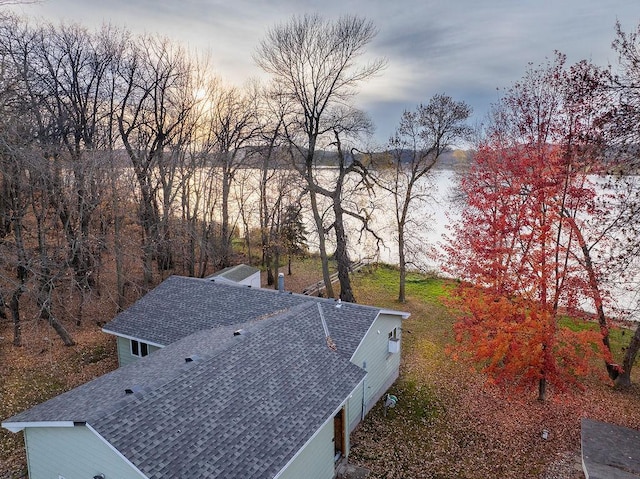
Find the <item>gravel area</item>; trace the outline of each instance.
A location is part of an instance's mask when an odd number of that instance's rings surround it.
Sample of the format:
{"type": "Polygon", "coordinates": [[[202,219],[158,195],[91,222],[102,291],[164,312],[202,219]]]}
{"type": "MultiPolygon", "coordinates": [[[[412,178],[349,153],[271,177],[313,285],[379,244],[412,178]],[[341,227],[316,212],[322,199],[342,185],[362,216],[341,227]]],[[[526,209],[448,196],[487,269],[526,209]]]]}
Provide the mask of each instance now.
{"type": "Polygon", "coordinates": [[[583,470],[580,452],[579,452],[565,453],[561,454],[556,460],[549,465],[541,477],[541,479],[586,479],[583,470]]]}

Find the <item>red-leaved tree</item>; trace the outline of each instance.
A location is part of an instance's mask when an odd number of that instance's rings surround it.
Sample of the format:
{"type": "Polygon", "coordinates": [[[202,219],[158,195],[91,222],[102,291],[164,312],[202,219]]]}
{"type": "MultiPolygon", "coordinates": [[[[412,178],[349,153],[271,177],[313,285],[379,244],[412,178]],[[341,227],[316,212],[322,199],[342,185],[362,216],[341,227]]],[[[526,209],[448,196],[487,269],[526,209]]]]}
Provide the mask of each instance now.
{"type": "Polygon", "coordinates": [[[560,387],[579,383],[579,378],[592,371],[593,357],[603,357],[611,375],[616,373],[609,351],[607,320],[603,311],[600,332],[587,329],[575,332],[560,325],[562,314],[579,314],[587,303],[602,308],[607,295],[593,262],[586,242],[595,236],[586,231],[588,218],[594,213],[596,193],[589,174],[597,163],[598,133],[594,120],[598,114],[592,103],[575,94],[576,88],[595,97],[598,93],[597,70],[584,62],[566,70],[563,56],[558,53],[554,62],[536,69],[530,67],[523,79],[508,90],[494,110],[484,139],[480,145],[470,170],[461,180],[460,187],[466,202],[447,247],[449,272],[462,280],[456,301],[462,315],[455,326],[456,342],[450,349],[454,357],[466,357],[478,363],[492,381],[526,386],[537,382],[539,400],[545,400],[549,383],[560,387]]]}

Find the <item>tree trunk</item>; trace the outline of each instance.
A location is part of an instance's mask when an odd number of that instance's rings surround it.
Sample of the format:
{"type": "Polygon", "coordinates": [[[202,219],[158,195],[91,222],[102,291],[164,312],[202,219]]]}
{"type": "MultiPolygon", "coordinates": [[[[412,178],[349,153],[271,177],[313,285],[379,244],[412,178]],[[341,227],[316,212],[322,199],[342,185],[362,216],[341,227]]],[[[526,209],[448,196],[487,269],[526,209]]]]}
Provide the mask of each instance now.
{"type": "MultiPolygon", "coordinates": [[[[268,178],[267,174],[268,168],[268,160],[264,158],[261,171],[260,192],[260,209],[259,213],[261,238],[261,265],[267,270],[267,285],[273,285],[274,279],[270,264],[270,251],[269,232],[268,228],[269,224],[269,220],[267,194],[267,186],[268,178]]],[[[271,148],[269,150],[268,159],[270,156],[271,148]]]]}
{"type": "Polygon", "coordinates": [[[200,242],[200,252],[198,262],[198,277],[203,278],[207,272],[208,264],[210,256],[209,251],[210,246],[211,230],[211,225],[209,224],[203,219],[200,230],[201,231],[200,242]]]}
{"type": "Polygon", "coordinates": [[[126,302],[125,297],[125,281],[124,272],[123,249],[121,237],[121,228],[124,219],[122,215],[116,213],[114,220],[114,250],[116,270],[117,305],[117,312],[120,312],[124,310],[126,302]]]}
{"type": "Polygon", "coordinates": [[[5,319],[7,319],[6,310],[7,305],[6,304],[3,296],[1,290],[0,293],[0,318],[5,319]]]}
{"type": "Polygon", "coordinates": [[[334,298],[334,293],[330,277],[329,264],[326,247],[326,240],[324,231],[324,227],[320,213],[318,209],[317,196],[313,188],[312,184],[309,184],[310,188],[310,197],[313,215],[318,233],[319,245],[319,251],[321,260],[323,276],[326,292],[326,297],[334,298]]]}
{"type": "Polygon", "coordinates": [[[62,339],[65,346],[74,346],[75,342],[74,341],[68,332],[60,322],[52,315],[50,311],[46,311],[49,315],[46,319],[49,324],[60,337],[62,339]]]}
{"type": "Polygon", "coordinates": [[[405,257],[404,234],[404,228],[399,226],[398,231],[398,243],[399,265],[399,287],[398,302],[402,303],[406,303],[406,261],[405,257]]]}
{"type": "MultiPolygon", "coordinates": [[[[93,267],[92,257],[88,247],[89,230],[91,214],[87,192],[83,186],[85,179],[84,175],[78,168],[74,168],[74,178],[77,188],[72,193],[78,203],[75,205],[65,198],[62,168],[56,161],[51,174],[55,200],[61,227],[65,234],[69,253],[69,264],[73,270],[77,289],[90,288],[96,284],[91,274],[93,267]]],[[[75,155],[76,164],[80,161],[85,161],[79,155],[75,155]]]]}
{"type": "Polygon", "coordinates": [[[10,302],[10,308],[12,316],[13,322],[13,345],[18,347],[22,346],[21,328],[20,309],[19,305],[20,297],[23,292],[23,286],[21,285],[13,292],[10,302]]]}
{"type": "Polygon", "coordinates": [[[270,286],[274,284],[276,275],[274,271],[273,264],[272,254],[270,250],[270,245],[269,250],[265,255],[265,263],[267,274],[267,285],[270,286]]]}
{"type": "Polygon", "coordinates": [[[146,169],[142,165],[142,161],[131,151],[129,155],[132,161],[140,190],[140,205],[139,216],[142,229],[142,244],[143,282],[148,288],[153,282],[153,259],[156,253],[157,231],[159,221],[158,208],[153,196],[152,190],[146,169]]]}
{"type": "MultiPolygon", "coordinates": [[[[62,339],[65,346],[73,346],[75,343],[67,331],[57,320],[53,315],[51,311],[51,302],[53,287],[53,277],[49,263],[49,259],[47,253],[45,226],[43,215],[38,215],[37,220],[38,251],[40,260],[39,289],[37,297],[37,304],[40,310],[40,319],[45,319],[62,339]]],[[[43,207],[42,214],[46,211],[43,207]]]]}
{"type": "Polygon", "coordinates": [[[229,200],[231,184],[231,179],[226,162],[229,160],[225,157],[225,165],[223,168],[222,191],[222,207],[221,230],[221,237],[219,257],[221,267],[226,267],[230,265],[231,247],[231,237],[229,215],[229,200]]]}
{"type": "Polygon", "coordinates": [[[195,276],[196,248],[195,229],[190,223],[188,227],[189,231],[188,245],[187,260],[187,270],[189,276],[193,277],[195,276]]]}
{"type": "MultiPolygon", "coordinates": [[[[274,276],[279,276],[280,260],[280,253],[279,248],[276,248],[274,256],[273,263],[274,276]]],[[[278,289],[279,285],[277,280],[276,282],[275,280],[274,289],[278,289]]]]}
{"type": "MultiPolygon", "coordinates": [[[[588,275],[590,288],[596,311],[597,317],[601,332],[603,344],[610,355],[611,351],[609,337],[609,326],[604,312],[603,301],[599,286],[598,280],[596,276],[589,248],[586,243],[585,239],[573,218],[569,215],[565,215],[578,240],[579,245],[583,254],[585,268],[588,275]]],[[[605,366],[610,379],[615,381],[620,373],[618,366],[605,360],[605,366]]]]}
{"type": "Polygon", "coordinates": [[[158,241],[156,247],[156,262],[159,271],[168,271],[174,268],[174,262],[170,236],[167,227],[164,225],[159,225],[161,230],[158,235],[158,241]]]}
{"type": "Polygon", "coordinates": [[[631,386],[631,371],[636,359],[637,354],[640,349],[640,326],[637,326],[634,334],[630,341],[629,345],[626,350],[623,362],[623,369],[619,374],[615,380],[616,387],[621,387],[623,388],[631,386]]]}
{"type": "Polygon", "coordinates": [[[158,221],[155,228],[156,234],[155,236],[156,246],[155,250],[157,267],[160,272],[168,271],[174,268],[174,258],[171,233],[170,232],[170,206],[166,204],[163,207],[163,211],[162,216],[157,215],[158,221]]]}
{"type": "Polygon", "coordinates": [[[543,403],[546,399],[547,395],[547,389],[546,378],[547,377],[543,376],[539,379],[538,394],[538,400],[543,403]]]}
{"type": "Polygon", "coordinates": [[[16,346],[22,346],[20,309],[20,298],[25,290],[25,285],[28,274],[27,265],[28,263],[22,233],[23,226],[22,223],[22,215],[16,214],[13,220],[13,231],[16,245],[18,260],[16,271],[19,284],[13,293],[10,302],[10,308],[14,326],[13,330],[14,334],[13,343],[16,346]]]}
{"type": "Polygon", "coordinates": [[[247,254],[249,259],[248,261],[250,265],[253,264],[252,255],[251,245],[250,236],[248,232],[247,231],[246,240],[247,250],[247,254]]]}
{"type": "Polygon", "coordinates": [[[153,206],[150,204],[151,200],[148,193],[142,195],[142,203],[140,206],[141,213],[140,218],[142,229],[142,245],[143,281],[146,286],[150,286],[153,282],[153,257],[155,256],[154,229],[157,225],[155,224],[153,206]]]}
{"type": "Polygon", "coordinates": [[[0,180],[0,238],[3,238],[11,232],[11,216],[9,203],[7,200],[10,196],[11,193],[7,184],[7,181],[4,176],[0,180]]]}
{"type": "Polygon", "coordinates": [[[84,314],[84,311],[87,300],[87,288],[79,288],[80,295],[76,320],[76,325],[77,327],[81,326],[84,314]]]}
{"type": "Polygon", "coordinates": [[[56,319],[51,310],[52,286],[52,278],[47,266],[45,264],[41,272],[40,290],[37,299],[37,303],[40,310],[39,319],[46,320],[49,324],[60,337],[62,339],[65,346],[73,346],[75,343],[69,333],[60,322],[56,319]]]}
{"type": "Polygon", "coordinates": [[[338,277],[340,285],[340,300],[347,302],[356,303],[349,277],[351,263],[348,255],[346,233],[344,227],[342,208],[334,201],[334,208],[335,220],[334,227],[336,235],[336,247],[335,258],[337,263],[338,273],[338,277]]]}
{"type": "Polygon", "coordinates": [[[153,282],[153,266],[152,261],[154,248],[152,240],[148,231],[143,231],[142,245],[143,257],[143,282],[146,287],[150,286],[153,282]]]}

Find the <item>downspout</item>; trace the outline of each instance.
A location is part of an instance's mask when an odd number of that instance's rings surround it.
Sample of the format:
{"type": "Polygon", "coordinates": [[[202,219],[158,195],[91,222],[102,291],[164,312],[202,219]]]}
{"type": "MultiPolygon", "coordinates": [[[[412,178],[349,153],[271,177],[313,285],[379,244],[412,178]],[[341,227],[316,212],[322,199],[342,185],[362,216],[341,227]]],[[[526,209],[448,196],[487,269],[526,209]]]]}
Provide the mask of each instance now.
{"type": "MultiPolygon", "coordinates": [[[[366,385],[366,374],[362,382],[363,393],[362,396],[361,420],[362,421],[364,420],[365,416],[365,405],[366,385]]],[[[365,372],[367,372],[367,368],[366,370],[367,365],[366,361],[363,361],[363,365],[362,367],[365,372]]]]}

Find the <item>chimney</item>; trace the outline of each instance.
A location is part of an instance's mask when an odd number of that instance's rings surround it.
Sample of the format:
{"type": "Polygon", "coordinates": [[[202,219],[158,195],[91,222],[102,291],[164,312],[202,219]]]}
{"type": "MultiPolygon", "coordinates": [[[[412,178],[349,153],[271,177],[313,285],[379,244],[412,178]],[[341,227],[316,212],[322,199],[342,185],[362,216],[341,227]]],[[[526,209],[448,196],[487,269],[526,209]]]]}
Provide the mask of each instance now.
{"type": "Polygon", "coordinates": [[[278,275],[278,291],[280,292],[284,292],[284,273],[280,272],[278,275]]]}

